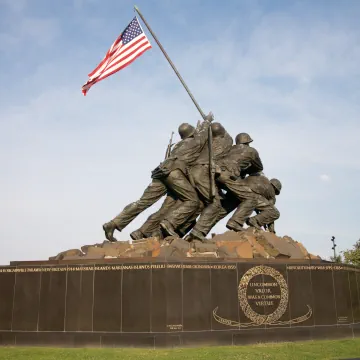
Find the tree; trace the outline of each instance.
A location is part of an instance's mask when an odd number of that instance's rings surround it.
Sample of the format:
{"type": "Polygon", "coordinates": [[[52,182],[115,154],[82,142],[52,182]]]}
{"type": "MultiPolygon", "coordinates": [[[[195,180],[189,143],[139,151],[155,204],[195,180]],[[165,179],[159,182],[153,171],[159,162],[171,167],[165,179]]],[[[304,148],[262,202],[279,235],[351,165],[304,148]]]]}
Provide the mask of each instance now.
{"type": "Polygon", "coordinates": [[[334,256],[336,257],[332,256],[330,257],[330,261],[337,263],[342,263],[343,261],[343,260],[340,254],[338,255],[334,256]]]}
{"type": "Polygon", "coordinates": [[[349,250],[343,251],[343,252],[345,263],[354,265],[359,266],[360,266],[360,238],[353,247],[354,248],[349,250]]]}

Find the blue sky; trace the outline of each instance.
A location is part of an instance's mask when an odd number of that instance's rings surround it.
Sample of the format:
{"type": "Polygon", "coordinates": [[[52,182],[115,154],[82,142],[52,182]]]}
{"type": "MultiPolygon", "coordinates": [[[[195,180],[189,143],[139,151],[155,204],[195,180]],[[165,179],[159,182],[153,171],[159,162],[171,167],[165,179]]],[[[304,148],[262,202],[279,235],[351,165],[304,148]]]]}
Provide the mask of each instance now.
{"type": "MultiPolygon", "coordinates": [[[[114,40],[134,16],[132,1],[95,0],[0,0],[0,189],[0,264],[6,264],[11,260],[45,259],[63,250],[103,241],[102,224],[120,212],[125,205],[139,197],[150,180],[150,172],[162,160],[170,133],[182,122],[197,123],[199,114],[148,32],[153,47],[130,66],[94,86],[84,98],[80,89],[114,40]]],[[[331,236],[335,235],[339,251],[351,247],[360,236],[358,225],[360,194],[360,152],[359,148],[360,122],[360,2],[356,1],[198,1],[142,1],[136,3],[152,27],[205,112],[211,111],[233,136],[240,132],[249,132],[263,161],[266,176],[280,178],[284,188],[277,202],[281,215],[277,223],[278,234],[291,236],[305,245],[310,252],[326,257],[331,255],[331,236]]],[[[159,206],[160,202],[129,225],[117,238],[124,240],[159,206]]],[[[212,231],[219,232],[226,230],[222,221],[212,231]]]]}

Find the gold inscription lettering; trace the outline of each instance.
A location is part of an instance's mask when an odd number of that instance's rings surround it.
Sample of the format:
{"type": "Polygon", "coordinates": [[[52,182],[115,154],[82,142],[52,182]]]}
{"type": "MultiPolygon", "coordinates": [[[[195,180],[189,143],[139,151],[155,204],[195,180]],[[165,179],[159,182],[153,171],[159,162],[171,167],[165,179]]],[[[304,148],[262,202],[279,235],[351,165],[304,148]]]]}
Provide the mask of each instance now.
{"type": "Polygon", "coordinates": [[[269,289],[257,289],[259,288],[255,289],[255,292],[258,293],[269,293],[272,291],[269,289]]]}
{"type": "Polygon", "coordinates": [[[120,265],[95,265],[91,266],[71,265],[68,266],[64,265],[60,267],[54,266],[48,266],[28,267],[0,268],[0,273],[25,273],[48,272],[62,272],[95,271],[99,271],[140,270],[163,269],[201,269],[208,270],[212,269],[221,270],[236,270],[236,264],[229,265],[207,264],[146,264],[126,265],[122,264],[120,265]]]}
{"type": "Polygon", "coordinates": [[[360,272],[359,268],[352,267],[344,265],[287,265],[287,270],[294,271],[308,270],[315,271],[349,271],[360,272]]]}
{"type": "Polygon", "coordinates": [[[273,301],[257,301],[254,303],[258,306],[271,306],[273,305],[273,301]]]}
{"type": "Polygon", "coordinates": [[[256,283],[252,282],[248,284],[250,285],[248,286],[253,287],[275,287],[279,285],[275,282],[270,282],[272,283],[267,282],[261,283],[256,283]]]}
{"type": "Polygon", "coordinates": [[[183,326],[181,325],[183,324],[177,324],[173,325],[167,325],[167,328],[171,330],[181,330],[183,326]]]}

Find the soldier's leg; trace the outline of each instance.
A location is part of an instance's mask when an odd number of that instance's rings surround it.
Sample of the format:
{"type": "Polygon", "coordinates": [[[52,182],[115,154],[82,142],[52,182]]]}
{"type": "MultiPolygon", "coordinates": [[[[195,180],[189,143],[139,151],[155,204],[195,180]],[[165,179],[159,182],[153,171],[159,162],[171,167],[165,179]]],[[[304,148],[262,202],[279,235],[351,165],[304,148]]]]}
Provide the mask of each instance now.
{"type": "Polygon", "coordinates": [[[206,204],[210,204],[210,182],[209,169],[208,165],[204,165],[203,164],[199,165],[195,165],[190,171],[190,176],[192,177],[196,189],[200,195],[200,199],[206,204]]]}
{"type": "Polygon", "coordinates": [[[216,223],[220,221],[229,214],[233,211],[240,205],[241,201],[230,192],[228,192],[221,200],[221,207],[222,207],[221,211],[217,214],[216,223]]]}
{"type": "Polygon", "coordinates": [[[162,180],[168,188],[176,197],[182,203],[174,210],[169,212],[161,222],[160,225],[168,235],[177,235],[175,230],[187,221],[195,213],[198,208],[199,204],[199,199],[196,191],[181,170],[177,169],[169,174],[166,178],[162,180]]]}
{"type": "Polygon", "coordinates": [[[254,216],[249,219],[248,220],[248,224],[253,227],[260,228],[266,225],[274,223],[280,216],[280,212],[278,210],[275,206],[270,204],[266,199],[261,199],[263,200],[260,200],[256,207],[256,209],[260,211],[259,212],[256,216],[254,216]]]}
{"type": "Polygon", "coordinates": [[[224,198],[220,199],[220,203],[216,201],[207,206],[201,214],[196,224],[190,234],[194,238],[201,239],[205,238],[212,228],[221,220],[234,210],[239,204],[239,200],[231,194],[227,193],[224,198]]]}
{"type": "MultiPolygon", "coordinates": [[[[219,208],[220,197],[218,193],[213,201],[210,200],[210,186],[209,167],[205,164],[201,164],[193,167],[190,172],[190,175],[192,178],[197,191],[199,194],[199,198],[202,205],[198,210],[191,220],[193,220],[182,234],[184,235],[193,228],[187,240],[191,241],[193,237],[195,237],[198,231],[193,229],[196,225],[196,218],[200,215],[199,220],[204,218],[204,210],[208,215],[209,213],[213,216],[217,213],[217,209],[219,208]],[[207,210],[210,205],[211,209],[207,210]]],[[[200,234],[196,238],[204,240],[203,236],[200,234]]],[[[201,223],[204,221],[202,219],[201,223]]],[[[215,190],[218,191],[218,189],[215,190]]]]}
{"type": "Polygon", "coordinates": [[[256,205],[255,201],[250,199],[245,199],[247,200],[242,201],[232,216],[227,223],[226,226],[228,229],[236,231],[241,231],[243,230],[243,226],[246,221],[250,216],[254,210],[256,205]]]}
{"type": "Polygon", "coordinates": [[[257,194],[253,193],[249,187],[240,180],[229,180],[226,182],[226,186],[230,191],[240,202],[240,204],[237,209],[233,215],[229,220],[226,225],[229,229],[236,231],[242,231],[244,224],[256,207],[257,201],[257,194]]]}
{"type": "Polygon", "coordinates": [[[172,210],[177,203],[177,199],[169,192],[159,210],[154,213],[150,215],[143,225],[138,229],[132,232],[130,235],[133,240],[150,237],[156,234],[160,236],[160,222],[165,216],[168,212],[172,210]]]}
{"type": "Polygon", "coordinates": [[[196,224],[196,220],[210,202],[210,188],[209,167],[206,165],[196,165],[190,169],[190,175],[194,185],[199,195],[200,202],[197,211],[183,224],[178,228],[178,232],[181,237],[185,236],[196,224]]]}
{"type": "MultiPolygon", "coordinates": [[[[168,194],[159,210],[153,214],[149,216],[145,223],[138,229],[134,231],[130,234],[131,238],[134,240],[156,236],[161,238],[163,235],[160,226],[160,222],[164,219],[166,214],[174,210],[182,204],[181,200],[177,200],[172,194],[168,194]]],[[[195,226],[197,217],[200,215],[204,208],[204,203],[200,200],[199,206],[195,213],[184,223],[179,226],[176,231],[180,237],[184,236],[195,226]]]]}
{"type": "Polygon", "coordinates": [[[180,236],[181,237],[185,236],[191,229],[193,229],[196,224],[196,220],[200,214],[201,214],[205,207],[205,206],[204,202],[200,200],[199,203],[198,209],[196,211],[188,220],[177,229],[177,232],[180,236]]]}
{"type": "Polygon", "coordinates": [[[167,190],[166,186],[160,181],[155,179],[151,183],[145,190],[143,194],[139,200],[128,205],[123,209],[123,211],[109,222],[103,225],[106,237],[110,241],[117,241],[113,236],[114,231],[116,228],[119,232],[124,228],[143,211],[152,205],[162,197],[166,194],[167,190]]]}

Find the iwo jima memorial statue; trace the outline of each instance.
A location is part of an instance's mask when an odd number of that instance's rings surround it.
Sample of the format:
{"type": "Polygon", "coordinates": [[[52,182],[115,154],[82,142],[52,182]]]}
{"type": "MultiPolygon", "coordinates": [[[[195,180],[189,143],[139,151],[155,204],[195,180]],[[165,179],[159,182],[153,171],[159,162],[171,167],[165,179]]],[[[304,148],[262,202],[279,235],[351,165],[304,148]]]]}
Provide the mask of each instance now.
{"type": "MultiPolygon", "coordinates": [[[[106,240],[102,243],[65,251],[45,261],[14,262],[0,268],[0,345],[121,346],[169,347],[203,344],[240,344],[255,342],[299,340],[358,336],[360,329],[360,268],[324,261],[308,252],[302,244],[287,236],[280,237],[275,232],[275,224],[281,213],[275,206],[276,196],[280,196],[282,185],[279,179],[266,177],[260,155],[251,144],[253,140],[249,134],[241,132],[235,136],[235,143],[223,124],[214,121],[212,113],[205,115],[140,12],[136,9],[204,119],[195,126],[183,122],[178,129],[181,140],[174,145],[170,140],[165,158],[151,173],[151,181],[139,200],[127,205],[120,214],[103,225],[106,240]],[[132,241],[115,241],[116,231],[121,231],[142,212],[164,197],[161,208],[149,217],[142,226],[131,233],[132,241]],[[232,212],[226,225],[229,230],[223,234],[207,237],[213,226],[232,212]]],[[[103,60],[89,76],[89,80],[83,87],[84,94],[97,82],[126,66],[151,47],[136,16],[109,50],[103,60]]]]}

